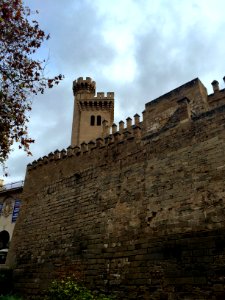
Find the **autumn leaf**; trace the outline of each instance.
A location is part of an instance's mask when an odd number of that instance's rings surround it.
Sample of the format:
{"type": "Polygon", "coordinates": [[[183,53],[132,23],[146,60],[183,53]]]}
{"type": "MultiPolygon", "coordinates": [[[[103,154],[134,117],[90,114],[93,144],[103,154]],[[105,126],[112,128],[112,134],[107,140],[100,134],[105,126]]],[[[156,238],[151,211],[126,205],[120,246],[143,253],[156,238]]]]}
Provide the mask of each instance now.
{"type": "Polygon", "coordinates": [[[61,74],[52,78],[48,78],[44,76],[45,60],[39,61],[35,60],[32,56],[45,40],[49,39],[49,35],[39,28],[39,23],[35,20],[29,21],[28,17],[31,15],[31,10],[23,5],[22,0],[1,0],[0,5],[0,97],[0,164],[3,164],[7,158],[11,150],[11,146],[15,141],[19,142],[19,148],[25,150],[28,155],[32,155],[29,149],[30,144],[35,141],[29,137],[27,130],[28,115],[27,114],[31,109],[31,96],[39,93],[43,94],[46,88],[51,88],[64,78],[61,74]]]}

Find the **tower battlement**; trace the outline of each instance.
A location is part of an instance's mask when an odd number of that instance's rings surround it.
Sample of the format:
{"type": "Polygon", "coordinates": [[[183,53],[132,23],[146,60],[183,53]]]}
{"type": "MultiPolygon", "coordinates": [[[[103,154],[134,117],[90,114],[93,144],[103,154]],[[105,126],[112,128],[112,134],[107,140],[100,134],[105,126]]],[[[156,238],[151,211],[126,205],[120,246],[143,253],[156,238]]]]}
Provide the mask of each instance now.
{"type": "Polygon", "coordinates": [[[96,83],[90,77],[86,77],[86,79],[83,79],[83,77],[79,77],[78,79],[73,81],[73,90],[74,96],[75,96],[80,93],[87,93],[93,95],[95,95],[96,83]]]}
{"type": "Polygon", "coordinates": [[[107,92],[107,94],[106,94],[103,92],[97,92],[97,96],[93,97],[97,100],[102,99],[107,99],[105,100],[110,99],[114,99],[114,92],[107,92]]]}

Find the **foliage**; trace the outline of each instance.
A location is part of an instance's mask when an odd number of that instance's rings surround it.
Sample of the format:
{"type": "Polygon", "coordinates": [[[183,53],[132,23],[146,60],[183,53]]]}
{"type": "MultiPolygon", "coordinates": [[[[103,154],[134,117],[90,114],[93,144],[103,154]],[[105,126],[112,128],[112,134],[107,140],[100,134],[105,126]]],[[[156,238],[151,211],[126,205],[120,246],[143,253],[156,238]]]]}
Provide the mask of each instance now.
{"type": "Polygon", "coordinates": [[[112,299],[108,297],[103,295],[96,295],[94,294],[86,288],[78,284],[70,278],[65,278],[67,279],[62,279],[58,281],[53,281],[47,293],[45,300],[109,300],[112,299]]]}
{"type": "Polygon", "coordinates": [[[52,88],[54,84],[58,84],[63,77],[61,74],[53,78],[47,78],[44,76],[45,60],[40,61],[33,58],[37,50],[41,46],[42,42],[49,39],[49,35],[46,35],[44,31],[39,28],[39,23],[35,20],[30,20],[32,12],[29,8],[24,6],[22,0],[1,0],[0,5],[0,163],[3,163],[7,158],[10,151],[10,147],[15,141],[19,143],[19,148],[23,148],[30,155],[29,145],[35,141],[28,136],[27,127],[28,118],[27,114],[31,109],[31,105],[32,95],[36,95],[39,93],[44,93],[45,88],[52,88]]]}
{"type": "Polygon", "coordinates": [[[21,300],[23,299],[15,296],[9,295],[7,296],[0,296],[0,300],[21,300]]]}

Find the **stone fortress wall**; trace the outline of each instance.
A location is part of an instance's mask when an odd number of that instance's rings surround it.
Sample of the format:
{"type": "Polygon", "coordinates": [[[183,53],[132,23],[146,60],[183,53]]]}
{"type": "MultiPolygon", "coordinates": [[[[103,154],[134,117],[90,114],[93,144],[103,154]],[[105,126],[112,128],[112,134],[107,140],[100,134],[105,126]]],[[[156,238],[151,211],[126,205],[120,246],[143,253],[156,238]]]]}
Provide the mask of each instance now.
{"type": "Polygon", "coordinates": [[[180,87],[146,104],[142,123],[136,114],[132,125],[132,118],[127,118],[126,123],[120,122],[119,126],[112,125],[111,134],[108,124],[104,124],[104,135],[93,141],[52,153],[28,165],[23,194],[23,205],[15,228],[7,263],[14,268],[15,286],[17,292],[28,295],[34,295],[46,288],[51,280],[59,276],[73,275],[90,286],[112,292],[116,292],[119,299],[225,299],[225,184],[225,89],[220,90],[217,80],[212,83],[214,92],[209,96],[201,81],[197,78],[180,87]]]}

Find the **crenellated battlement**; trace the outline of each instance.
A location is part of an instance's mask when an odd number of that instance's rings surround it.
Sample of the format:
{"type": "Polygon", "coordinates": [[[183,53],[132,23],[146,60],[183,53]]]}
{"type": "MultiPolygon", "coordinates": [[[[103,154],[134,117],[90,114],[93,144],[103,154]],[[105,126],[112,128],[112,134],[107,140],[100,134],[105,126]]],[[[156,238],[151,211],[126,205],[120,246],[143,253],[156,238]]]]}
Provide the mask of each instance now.
{"type": "Polygon", "coordinates": [[[95,97],[91,99],[83,99],[78,102],[78,106],[80,110],[107,110],[109,111],[114,109],[114,103],[113,99],[106,97],[103,98],[95,97]]]}
{"type": "Polygon", "coordinates": [[[83,95],[82,97],[82,94],[78,96],[79,102],[91,101],[93,102],[94,101],[98,102],[105,101],[114,101],[114,92],[106,92],[108,93],[101,92],[97,92],[97,95],[91,95],[93,96],[89,95],[88,98],[86,94],[85,96],[83,95]]]}
{"type": "Polygon", "coordinates": [[[96,94],[95,93],[96,85],[95,81],[91,81],[93,80],[89,77],[86,77],[86,79],[83,79],[83,77],[79,77],[78,79],[73,81],[73,91],[74,95],[76,95],[80,93],[88,93],[92,95],[96,94]]]}
{"type": "Polygon", "coordinates": [[[91,79],[90,77],[86,77],[86,79],[83,79],[83,77],[79,77],[78,79],[73,81],[73,88],[74,96],[76,96],[82,100],[85,100],[85,97],[88,98],[91,96],[93,101],[104,100],[114,100],[114,92],[106,92],[108,93],[101,92],[97,92],[97,96],[96,94],[95,96],[96,82],[91,79]],[[82,93],[88,94],[90,95],[83,96],[77,94],[84,94],[82,93]]]}
{"type": "MultiPolygon", "coordinates": [[[[80,145],[70,146],[67,149],[57,150],[53,153],[52,152],[28,165],[28,171],[44,165],[71,157],[75,157],[79,160],[85,155],[92,154],[97,156],[99,148],[108,147],[120,143],[126,143],[131,140],[144,141],[146,136],[153,134],[160,134],[161,132],[188,121],[192,121],[192,119],[198,115],[211,110],[205,108],[204,111],[200,110],[193,110],[193,107],[198,107],[192,102],[196,101],[196,96],[201,90],[203,85],[198,78],[160,97],[153,101],[146,104],[143,113],[143,121],[140,121],[140,116],[136,113],[133,118],[128,117],[125,121],[121,120],[118,125],[114,123],[110,126],[108,121],[104,120],[102,124],[103,128],[102,134],[97,138],[86,142],[82,142],[80,145]]],[[[108,93],[98,92],[96,96],[93,99],[79,102],[80,109],[87,110],[95,110],[114,109],[114,103],[112,100],[114,97],[114,93],[108,93]],[[96,99],[100,100],[97,103],[96,99]]],[[[209,96],[209,104],[213,103],[212,108],[215,108],[215,95],[219,106],[225,104],[225,89],[221,90],[220,91],[218,81],[213,80],[212,84],[214,93],[209,96]],[[214,98],[214,103],[211,99],[214,98]]],[[[80,84],[85,82],[92,83],[92,79],[88,77],[85,81],[83,78],[78,78],[77,82],[80,84]]]]}
{"type": "MultiPolygon", "coordinates": [[[[211,108],[213,108],[222,105],[224,101],[225,93],[225,89],[220,89],[219,84],[220,83],[216,80],[213,80],[211,84],[213,89],[213,93],[208,96],[208,102],[211,108]]],[[[225,82],[225,75],[223,78],[224,84],[225,82]]]]}
{"type": "MultiPolygon", "coordinates": [[[[138,143],[144,143],[144,138],[146,134],[145,128],[143,126],[143,121],[140,121],[140,116],[136,113],[133,118],[130,117],[126,118],[125,122],[121,120],[118,125],[114,123],[110,127],[107,120],[103,120],[103,132],[101,136],[96,139],[92,140],[88,142],[83,142],[79,145],[73,146],[69,146],[67,149],[57,150],[48,154],[47,156],[42,157],[28,165],[28,171],[35,169],[44,165],[61,160],[73,157],[76,161],[82,161],[82,158],[84,155],[86,160],[87,155],[90,155],[98,157],[99,149],[102,149],[106,147],[110,150],[110,148],[116,145],[129,143],[130,141],[134,141],[138,143]]],[[[180,122],[184,119],[184,111],[188,101],[182,100],[177,105],[177,115],[180,122]]],[[[189,118],[187,114],[185,118],[189,118]]]]}
{"type": "MultiPolygon", "coordinates": [[[[46,156],[41,157],[37,160],[35,160],[27,166],[27,170],[30,171],[37,168],[47,164],[68,158],[72,157],[76,157],[78,160],[82,159],[82,156],[85,155],[98,153],[99,148],[109,147],[116,144],[120,143],[124,143],[131,140],[135,140],[140,141],[142,134],[141,122],[137,125],[128,126],[122,129],[117,130],[117,125],[113,124],[111,131],[107,121],[104,124],[104,132],[103,136],[91,141],[87,142],[83,142],[78,146],[70,146],[65,149],[59,150],[58,149],[53,152],[51,152],[46,156]],[[112,131],[112,133],[109,132],[112,131]]],[[[121,120],[120,125],[122,121],[121,120]]]]}
{"type": "Polygon", "coordinates": [[[105,100],[112,99],[110,100],[114,99],[114,92],[107,92],[106,94],[103,92],[97,92],[97,95],[93,98],[97,100],[100,99],[104,99],[102,100],[107,99],[105,100]]]}

